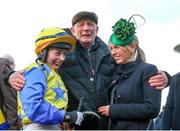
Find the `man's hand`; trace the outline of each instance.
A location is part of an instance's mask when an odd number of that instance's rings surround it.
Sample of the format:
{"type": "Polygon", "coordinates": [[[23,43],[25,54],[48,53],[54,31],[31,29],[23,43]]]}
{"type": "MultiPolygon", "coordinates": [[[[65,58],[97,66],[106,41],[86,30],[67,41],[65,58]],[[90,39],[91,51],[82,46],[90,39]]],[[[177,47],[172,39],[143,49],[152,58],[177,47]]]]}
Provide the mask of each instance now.
{"type": "Polygon", "coordinates": [[[10,83],[11,87],[19,91],[19,89],[20,91],[23,86],[24,86],[25,82],[25,79],[22,75],[22,74],[24,71],[23,69],[22,71],[18,71],[11,74],[9,78],[9,81],[8,82],[10,83]]]}
{"type": "Polygon", "coordinates": [[[163,71],[158,71],[158,74],[154,76],[152,76],[149,80],[150,85],[154,87],[158,90],[161,90],[165,88],[168,82],[168,79],[166,75],[163,71]]]}

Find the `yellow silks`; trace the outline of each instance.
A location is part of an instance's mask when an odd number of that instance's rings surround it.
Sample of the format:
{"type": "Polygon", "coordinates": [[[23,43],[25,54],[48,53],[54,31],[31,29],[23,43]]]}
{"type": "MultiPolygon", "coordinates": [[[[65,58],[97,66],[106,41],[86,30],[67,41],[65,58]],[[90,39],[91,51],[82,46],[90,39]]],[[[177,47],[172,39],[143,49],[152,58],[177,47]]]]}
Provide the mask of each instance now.
{"type": "Polygon", "coordinates": [[[0,124],[2,124],[6,122],[2,112],[0,108],[0,124]]]}

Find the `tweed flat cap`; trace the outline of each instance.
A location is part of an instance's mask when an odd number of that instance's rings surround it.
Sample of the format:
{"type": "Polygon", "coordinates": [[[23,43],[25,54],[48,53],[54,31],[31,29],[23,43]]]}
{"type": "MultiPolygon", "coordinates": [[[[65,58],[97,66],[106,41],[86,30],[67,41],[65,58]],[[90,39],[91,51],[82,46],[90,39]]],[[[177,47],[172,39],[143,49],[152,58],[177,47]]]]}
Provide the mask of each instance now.
{"type": "Polygon", "coordinates": [[[79,12],[73,16],[72,21],[72,25],[76,24],[76,23],[82,19],[86,19],[84,18],[89,19],[93,20],[97,25],[98,23],[98,19],[97,15],[93,12],[86,11],[82,11],[80,12],[79,12]]]}

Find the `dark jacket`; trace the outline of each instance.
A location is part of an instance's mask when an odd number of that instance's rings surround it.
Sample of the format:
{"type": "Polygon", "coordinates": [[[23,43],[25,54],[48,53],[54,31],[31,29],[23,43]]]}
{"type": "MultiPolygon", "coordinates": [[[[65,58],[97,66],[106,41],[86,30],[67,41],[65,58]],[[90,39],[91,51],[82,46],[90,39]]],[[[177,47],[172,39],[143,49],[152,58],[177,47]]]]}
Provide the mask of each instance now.
{"type": "Polygon", "coordinates": [[[153,65],[145,63],[139,61],[135,61],[124,65],[119,65],[117,68],[116,75],[115,75],[111,85],[108,92],[112,92],[107,96],[111,96],[111,99],[110,104],[111,102],[110,111],[110,118],[109,129],[124,130],[146,130],[148,126],[150,119],[151,119],[155,118],[158,114],[160,109],[161,95],[161,91],[157,91],[155,88],[150,86],[148,81],[150,77],[156,74],[157,74],[157,68],[153,65]]]}
{"type": "MultiPolygon", "coordinates": [[[[73,110],[77,110],[80,98],[84,96],[84,100],[82,106],[82,110],[80,111],[93,111],[97,113],[97,108],[108,103],[106,95],[105,88],[107,88],[111,81],[113,74],[115,70],[115,62],[111,55],[108,47],[100,38],[96,37],[95,42],[90,51],[87,51],[77,40],[77,44],[73,52],[68,55],[65,61],[59,70],[60,74],[61,75],[64,82],[68,89],[69,93],[68,98],[69,96],[69,106],[68,110],[72,111],[73,110]]],[[[102,127],[106,129],[107,129],[107,125],[103,125],[102,127]]]]}
{"type": "Polygon", "coordinates": [[[180,130],[180,98],[179,100],[180,96],[180,73],[175,74],[172,78],[171,81],[171,83],[169,88],[169,92],[167,98],[166,104],[164,109],[163,118],[163,123],[162,128],[168,130],[172,129],[175,130],[180,130]]]}
{"type": "Polygon", "coordinates": [[[19,129],[20,126],[18,122],[17,109],[17,105],[16,90],[10,87],[9,85],[5,84],[5,81],[3,80],[4,76],[5,76],[10,72],[11,72],[10,64],[8,59],[2,58],[0,58],[0,94],[1,108],[4,112],[4,114],[6,121],[10,124],[10,128],[8,129],[19,129]]]}

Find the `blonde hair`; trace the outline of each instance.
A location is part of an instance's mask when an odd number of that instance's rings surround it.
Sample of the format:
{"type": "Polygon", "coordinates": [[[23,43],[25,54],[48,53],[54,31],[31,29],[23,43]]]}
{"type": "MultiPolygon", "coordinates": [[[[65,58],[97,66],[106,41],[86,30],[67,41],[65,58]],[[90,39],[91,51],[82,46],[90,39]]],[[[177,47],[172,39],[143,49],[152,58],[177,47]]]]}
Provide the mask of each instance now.
{"type": "Polygon", "coordinates": [[[136,35],[134,35],[134,41],[133,39],[132,43],[136,43],[137,44],[136,55],[136,60],[140,60],[144,62],[146,62],[146,59],[144,51],[139,47],[139,41],[136,35]]]}

